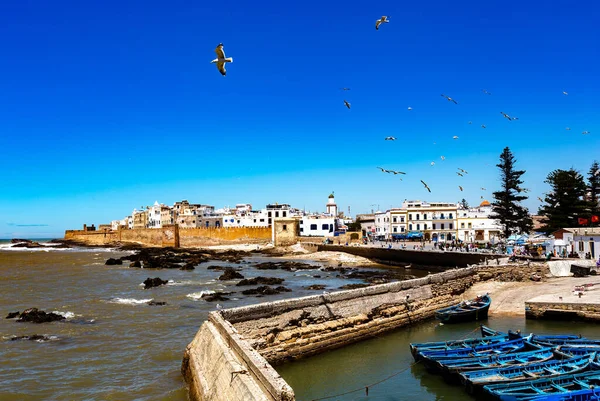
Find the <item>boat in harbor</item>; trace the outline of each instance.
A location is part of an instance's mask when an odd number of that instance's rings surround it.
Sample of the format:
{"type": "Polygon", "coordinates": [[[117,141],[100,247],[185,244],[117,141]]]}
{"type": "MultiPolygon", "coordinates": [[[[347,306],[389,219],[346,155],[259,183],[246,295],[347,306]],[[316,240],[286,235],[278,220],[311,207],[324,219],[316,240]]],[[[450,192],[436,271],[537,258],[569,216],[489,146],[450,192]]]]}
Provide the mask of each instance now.
{"type": "Polygon", "coordinates": [[[535,363],[545,362],[551,359],[555,356],[551,347],[548,347],[535,350],[497,355],[493,355],[482,357],[436,361],[439,365],[438,369],[449,382],[460,382],[460,374],[464,372],[470,371],[500,368],[511,366],[515,367],[520,366],[524,366],[535,363]]]}
{"type": "Polygon", "coordinates": [[[473,321],[477,321],[487,319],[489,308],[491,304],[491,298],[487,293],[472,300],[463,301],[456,305],[435,311],[435,317],[444,323],[453,323],[473,321]]]}
{"type": "Polygon", "coordinates": [[[543,378],[549,378],[564,375],[579,373],[588,369],[596,357],[596,353],[592,353],[587,355],[564,359],[555,359],[544,362],[531,364],[523,366],[514,366],[502,368],[471,371],[461,373],[461,380],[468,393],[473,394],[480,393],[484,386],[494,384],[508,384],[543,378]]]}
{"type": "Polygon", "coordinates": [[[560,346],[564,346],[581,348],[585,347],[592,348],[598,348],[600,351],[600,340],[581,338],[570,339],[562,338],[553,338],[553,336],[544,336],[543,340],[540,336],[533,335],[531,341],[538,344],[545,346],[551,346],[555,347],[560,346]]]}
{"type": "Polygon", "coordinates": [[[566,400],[577,401],[592,400],[600,395],[600,371],[591,371],[587,372],[562,375],[555,377],[539,379],[516,383],[486,385],[484,388],[486,399],[491,399],[505,401],[523,401],[528,400],[561,401],[566,400]]]}
{"type": "MultiPolygon", "coordinates": [[[[482,338],[470,338],[455,340],[435,342],[415,343],[411,343],[410,346],[411,353],[416,362],[421,359],[419,353],[422,351],[439,351],[457,349],[471,349],[478,346],[487,345],[508,341],[512,339],[508,334],[497,331],[485,326],[481,325],[480,328],[482,338]]],[[[513,338],[518,338],[518,335],[513,338]]]]}

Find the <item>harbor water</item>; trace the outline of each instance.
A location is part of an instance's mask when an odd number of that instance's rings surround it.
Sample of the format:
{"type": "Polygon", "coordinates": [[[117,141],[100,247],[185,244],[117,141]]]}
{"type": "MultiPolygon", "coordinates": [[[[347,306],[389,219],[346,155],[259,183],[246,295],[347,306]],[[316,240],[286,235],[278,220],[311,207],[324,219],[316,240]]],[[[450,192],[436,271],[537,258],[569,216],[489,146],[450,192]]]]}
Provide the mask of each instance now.
{"type": "MultiPolygon", "coordinates": [[[[211,291],[234,291],[229,300],[219,302],[226,308],[273,300],[316,294],[306,286],[322,283],[329,292],[345,284],[362,283],[361,280],[340,278],[337,273],[318,270],[322,265],[315,262],[315,271],[258,270],[252,267],[256,263],[275,259],[263,256],[251,256],[238,265],[209,260],[190,272],[174,269],[155,270],[104,265],[108,258],[121,256],[126,253],[103,249],[9,249],[9,244],[0,245],[0,401],[23,400],[187,400],[187,389],[180,372],[183,353],[209,312],[217,307],[216,303],[205,302],[200,296],[211,291]],[[284,285],[293,291],[265,297],[244,296],[234,282],[218,281],[221,271],[206,269],[208,265],[234,265],[247,278],[261,275],[284,278],[284,285]],[[32,307],[62,314],[67,320],[43,324],[23,323],[3,318],[11,312],[21,311],[32,307]],[[148,276],[170,280],[168,285],[146,290],[140,285],[148,276]],[[41,334],[45,339],[35,341],[14,338],[41,334]],[[167,303],[163,306],[149,306],[150,300],[167,303]]],[[[298,401],[305,401],[342,392],[378,381],[402,369],[407,370],[391,379],[370,389],[368,400],[458,400],[467,397],[459,388],[447,386],[439,377],[429,375],[419,366],[410,367],[412,360],[408,348],[410,342],[458,338],[470,333],[477,325],[441,326],[432,321],[314,357],[276,367],[296,392],[298,401]]],[[[595,325],[527,322],[520,318],[489,319],[488,324],[496,329],[518,329],[543,332],[576,332],[596,338],[595,325]]],[[[334,398],[338,400],[365,400],[363,392],[334,398]]]]}

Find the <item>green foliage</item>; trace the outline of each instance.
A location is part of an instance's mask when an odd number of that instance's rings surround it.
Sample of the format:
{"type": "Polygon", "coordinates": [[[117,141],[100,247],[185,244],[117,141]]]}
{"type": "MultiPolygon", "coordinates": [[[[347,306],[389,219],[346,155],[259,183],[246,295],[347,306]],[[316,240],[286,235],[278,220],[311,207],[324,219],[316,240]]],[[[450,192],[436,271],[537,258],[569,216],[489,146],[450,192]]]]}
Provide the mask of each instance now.
{"type": "Polygon", "coordinates": [[[468,209],[469,207],[469,205],[467,201],[464,198],[459,202],[461,206],[465,209],[468,209]]]}
{"type": "Polygon", "coordinates": [[[585,197],[587,187],[583,176],[577,171],[572,168],[568,170],[557,169],[548,174],[545,182],[551,186],[551,191],[546,194],[544,201],[539,210],[540,214],[546,217],[545,225],[541,228],[547,235],[562,228],[577,227],[579,217],[586,218],[590,216],[589,203],[585,197]]]}
{"type": "Polygon", "coordinates": [[[532,229],[533,223],[527,209],[519,203],[529,198],[521,194],[527,192],[522,186],[523,182],[520,177],[526,172],[523,170],[515,170],[515,166],[516,161],[510,149],[507,146],[500,155],[500,162],[496,165],[500,170],[502,189],[493,193],[494,202],[492,202],[493,212],[490,218],[498,220],[503,228],[503,233],[506,239],[513,233],[529,233],[532,229]]]}
{"type": "Polygon", "coordinates": [[[600,166],[598,162],[594,161],[588,173],[587,199],[589,202],[590,215],[600,215],[600,166]]]}

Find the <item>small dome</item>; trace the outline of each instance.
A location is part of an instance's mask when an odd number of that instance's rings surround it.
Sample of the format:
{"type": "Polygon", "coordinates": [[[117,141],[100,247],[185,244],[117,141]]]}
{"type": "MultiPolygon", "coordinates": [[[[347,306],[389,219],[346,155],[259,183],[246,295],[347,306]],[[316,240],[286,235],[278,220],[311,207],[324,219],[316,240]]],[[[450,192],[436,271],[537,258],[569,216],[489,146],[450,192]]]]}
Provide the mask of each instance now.
{"type": "Polygon", "coordinates": [[[491,206],[490,202],[486,200],[485,200],[481,202],[480,207],[491,206]]]}
{"type": "Polygon", "coordinates": [[[334,198],[333,192],[332,194],[330,194],[328,198],[330,199],[334,198]]]}

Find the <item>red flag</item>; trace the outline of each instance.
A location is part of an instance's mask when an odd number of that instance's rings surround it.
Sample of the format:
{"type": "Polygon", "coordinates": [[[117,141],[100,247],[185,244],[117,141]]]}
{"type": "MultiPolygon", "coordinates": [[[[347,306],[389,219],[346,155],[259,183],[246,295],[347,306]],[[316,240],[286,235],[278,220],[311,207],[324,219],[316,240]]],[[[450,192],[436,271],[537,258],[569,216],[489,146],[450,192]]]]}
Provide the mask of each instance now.
{"type": "Polygon", "coordinates": [[[591,217],[591,221],[592,223],[596,223],[600,222],[600,216],[594,215],[592,216],[591,217]]]}
{"type": "Polygon", "coordinates": [[[584,225],[588,224],[588,219],[582,218],[578,218],[578,224],[580,225],[584,225]]]}

